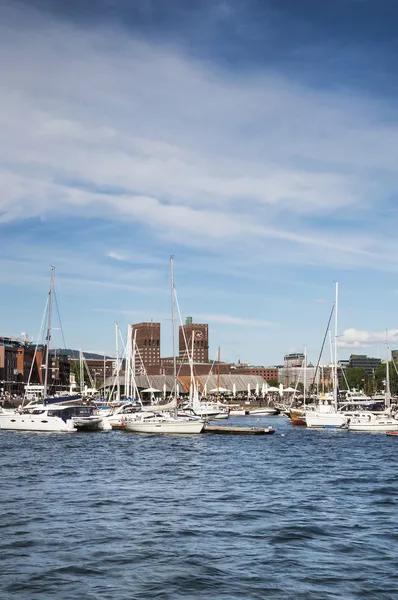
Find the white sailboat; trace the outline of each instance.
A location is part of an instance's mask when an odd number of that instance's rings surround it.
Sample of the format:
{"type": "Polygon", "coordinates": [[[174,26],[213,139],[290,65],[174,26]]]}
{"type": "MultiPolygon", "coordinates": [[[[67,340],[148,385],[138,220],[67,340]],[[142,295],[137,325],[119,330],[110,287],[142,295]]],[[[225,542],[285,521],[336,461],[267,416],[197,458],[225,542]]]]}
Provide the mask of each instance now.
{"type": "Polygon", "coordinates": [[[348,417],[342,413],[338,411],[338,387],[337,364],[338,325],[338,284],[336,281],[335,292],[335,324],[334,348],[333,373],[333,400],[332,404],[319,404],[315,410],[305,410],[305,418],[307,427],[312,428],[341,428],[347,425],[348,417]]]}
{"type": "MultiPolygon", "coordinates": [[[[172,413],[162,412],[140,412],[127,418],[125,425],[125,430],[139,433],[164,434],[200,434],[204,426],[204,421],[198,418],[192,419],[187,416],[182,417],[177,415],[177,408],[172,413]]],[[[175,294],[173,264],[173,258],[171,255],[170,260],[171,305],[172,317],[172,336],[173,358],[174,393],[178,389],[177,382],[176,360],[175,347],[175,294]]],[[[153,411],[157,407],[151,407],[153,411]]]]}

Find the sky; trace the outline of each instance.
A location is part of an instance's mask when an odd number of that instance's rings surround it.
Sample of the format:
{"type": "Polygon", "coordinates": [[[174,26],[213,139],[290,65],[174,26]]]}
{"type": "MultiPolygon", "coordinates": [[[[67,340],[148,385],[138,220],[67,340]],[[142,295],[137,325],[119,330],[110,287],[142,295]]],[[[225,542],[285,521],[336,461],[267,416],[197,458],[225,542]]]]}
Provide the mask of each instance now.
{"type": "MultiPolygon", "coordinates": [[[[163,356],[171,354],[171,317],[169,257],[174,256],[175,285],[182,317],[209,324],[210,355],[215,358],[219,345],[222,360],[281,365],[285,353],[307,350],[310,361],[317,360],[335,295],[335,281],[339,282],[338,338],[340,359],[359,352],[384,358],[386,334],[392,348],[398,348],[398,237],[398,112],[396,107],[398,62],[397,7],[395,0],[190,0],[34,0],[15,2],[0,0],[0,276],[1,292],[0,335],[38,337],[50,279],[50,265],[55,265],[57,298],[66,347],[114,355],[115,321],[125,333],[129,322],[161,321],[163,356]]],[[[53,332],[53,345],[63,346],[59,322],[53,332]]]]}

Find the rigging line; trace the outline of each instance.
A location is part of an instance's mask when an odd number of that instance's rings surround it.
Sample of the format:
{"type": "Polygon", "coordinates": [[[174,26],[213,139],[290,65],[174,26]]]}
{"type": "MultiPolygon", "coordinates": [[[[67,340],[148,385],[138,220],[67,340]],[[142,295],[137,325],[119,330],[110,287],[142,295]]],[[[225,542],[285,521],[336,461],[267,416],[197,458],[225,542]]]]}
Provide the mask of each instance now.
{"type": "Polygon", "coordinates": [[[60,326],[60,327],[64,349],[66,349],[66,345],[63,328],[61,319],[60,314],[57,298],[57,295],[55,289],[54,290],[54,296],[56,308],[57,313],[60,326]]]}
{"type": "MultiPolygon", "coordinates": [[[[328,335],[329,327],[331,322],[335,307],[335,303],[333,303],[332,309],[329,318],[324,337],[317,363],[314,375],[313,384],[315,385],[316,380],[318,371],[326,340],[326,339],[328,335]]],[[[336,368],[337,370],[337,365],[336,368]]]]}
{"type": "Polygon", "coordinates": [[[27,385],[30,385],[30,383],[36,359],[39,342],[43,333],[44,329],[44,324],[48,307],[49,299],[47,296],[47,298],[44,311],[38,336],[34,354],[31,365],[30,371],[29,373],[27,385]]]}
{"type": "MultiPolygon", "coordinates": [[[[193,364],[193,348],[192,351],[192,356],[191,356],[189,351],[188,344],[185,331],[185,328],[182,326],[182,329],[184,341],[188,358],[189,359],[191,375],[193,384],[193,391],[196,392],[197,390],[197,383],[195,379],[194,369],[193,364]]],[[[176,290],[174,288],[174,292],[176,304],[178,312],[181,325],[182,325],[182,316],[180,310],[177,294],[176,290]]],[[[192,334],[193,336],[193,331],[192,334]]]]}

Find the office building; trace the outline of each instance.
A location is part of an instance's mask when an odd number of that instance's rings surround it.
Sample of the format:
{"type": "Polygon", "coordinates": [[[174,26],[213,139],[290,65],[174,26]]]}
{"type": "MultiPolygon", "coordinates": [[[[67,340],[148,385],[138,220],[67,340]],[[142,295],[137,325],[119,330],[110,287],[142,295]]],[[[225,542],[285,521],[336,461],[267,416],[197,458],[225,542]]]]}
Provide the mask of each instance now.
{"type": "Polygon", "coordinates": [[[372,375],[381,363],[383,361],[379,358],[372,358],[365,355],[351,355],[349,361],[348,368],[363,368],[367,374],[372,375]]]}

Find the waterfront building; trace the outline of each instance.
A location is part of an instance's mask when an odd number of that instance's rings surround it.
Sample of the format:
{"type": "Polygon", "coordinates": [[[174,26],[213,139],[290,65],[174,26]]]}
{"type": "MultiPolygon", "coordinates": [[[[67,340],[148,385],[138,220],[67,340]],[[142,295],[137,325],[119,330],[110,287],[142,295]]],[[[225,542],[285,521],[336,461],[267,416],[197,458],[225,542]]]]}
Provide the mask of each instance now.
{"type": "Polygon", "coordinates": [[[238,363],[230,365],[231,373],[253,375],[261,376],[264,380],[269,381],[278,381],[278,367],[272,366],[254,365],[243,363],[238,362],[238,363]]]}
{"type": "Polygon", "coordinates": [[[280,367],[278,370],[278,381],[285,387],[291,387],[295,388],[298,384],[304,385],[304,381],[306,381],[306,390],[309,391],[312,386],[316,385],[320,391],[329,389],[332,384],[332,369],[330,365],[320,365],[317,370],[312,364],[308,364],[306,370],[302,367],[280,367]]]}
{"type": "Polygon", "coordinates": [[[18,392],[18,379],[17,356],[21,341],[12,338],[2,337],[0,339],[0,393],[7,392],[13,394],[18,392]]]}

